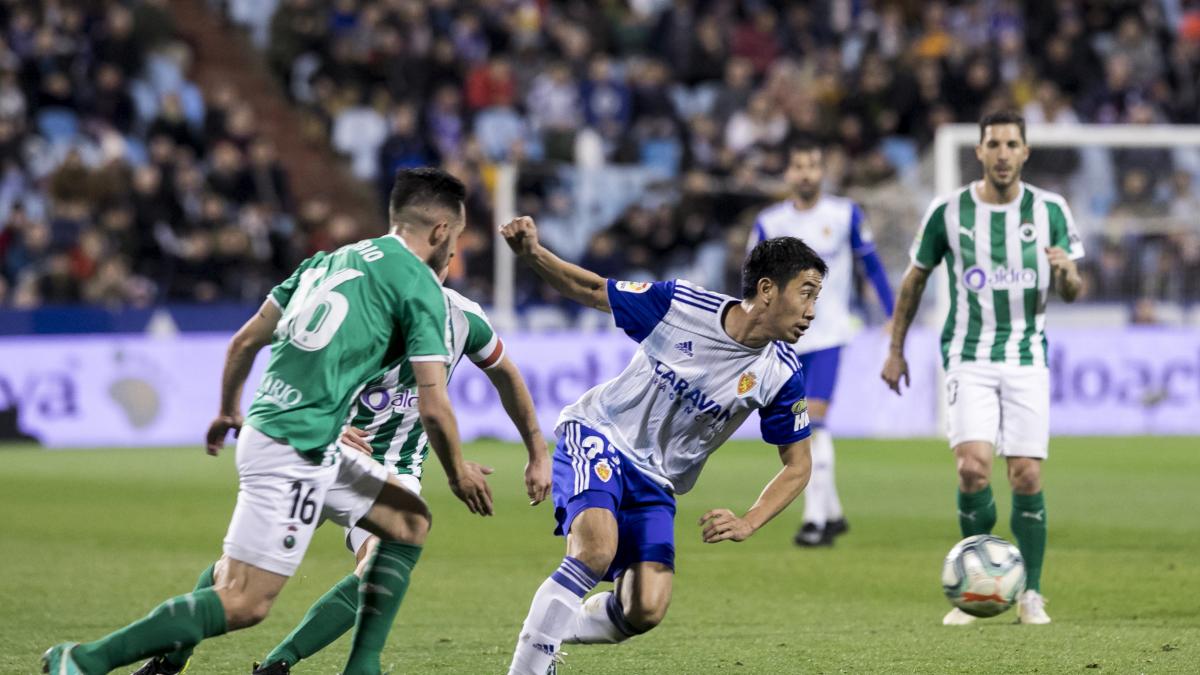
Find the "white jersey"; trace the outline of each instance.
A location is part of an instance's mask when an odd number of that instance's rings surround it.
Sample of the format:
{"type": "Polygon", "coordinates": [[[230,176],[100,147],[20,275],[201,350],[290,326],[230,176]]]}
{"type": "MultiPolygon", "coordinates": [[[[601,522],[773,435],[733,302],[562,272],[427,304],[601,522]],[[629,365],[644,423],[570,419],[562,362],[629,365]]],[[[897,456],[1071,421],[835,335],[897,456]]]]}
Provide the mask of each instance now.
{"type": "Polygon", "coordinates": [[[829,271],[823,280],[821,293],[816,308],[816,318],[796,348],[799,353],[808,353],[844,345],[852,339],[854,332],[851,307],[855,258],[874,252],[873,237],[865,226],[862,209],[852,200],[838,196],[824,195],[808,210],[798,210],[791,199],[778,203],[760,212],[748,242],[747,252],[762,241],[787,236],[801,239],[825,261],[829,271]]]}
{"type": "Polygon", "coordinates": [[[586,392],[581,399],[561,412],[557,427],[576,421],[601,433],[636,467],[678,494],[691,490],[709,455],[718,449],[756,408],[760,411],[762,439],[769,443],[786,446],[810,435],[802,372],[797,354],[787,343],[775,342],[754,350],[731,339],[722,327],[723,310],[736,299],[708,291],[682,280],[652,283],[608,281],[608,298],[616,324],[641,345],[621,375],[586,392]]]}
{"type": "Polygon", "coordinates": [[[1008,204],[990,204],[977,198],[974,183],[932,202],[911,249],[913,265],[929,271],[943,261],[947,262],[950,307],[941,336],[944,367],[948,368],[959,363],[981,361],[1045,367],[1047,363],[1047,345],[1044,331],[1046,303],[1052,274],[1046,251],[1047,247],[1062,247],[1073,261],[1084,256],[1083,245],[1067,203],[1060,195],[1022,183],[1020,195],[1008,204]]]}

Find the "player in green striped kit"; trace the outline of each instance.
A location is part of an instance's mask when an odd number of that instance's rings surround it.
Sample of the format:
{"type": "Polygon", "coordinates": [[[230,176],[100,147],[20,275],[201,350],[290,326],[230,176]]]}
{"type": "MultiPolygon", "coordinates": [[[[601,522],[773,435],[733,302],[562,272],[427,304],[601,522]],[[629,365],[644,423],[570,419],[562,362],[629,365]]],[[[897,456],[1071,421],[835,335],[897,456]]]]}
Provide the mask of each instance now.
{"type": "MultiPolygon", "coordinates": [[[[451,357],[450,377],[464,355],[487,374],[523,440],[529,457],[523,479],[532,506],[547,498],[551,484],[549,457],[530,394],[516,365],[506,357],[504,344],[492,327],[481,307],[451,289],[445,289],[448,320],[446,345],[451,357]]],[[[421,474],[430,447],[417,411],[418,394],[409,364],[403,363],[367,384],[351,406],[351,423],[342,436],[343,447],[353,447],[387,468],[405,488],[419,495],[421,474]]],[[[379,539],[361,528],[346,528],[346,543],[358,560],[358,568],[333,587],[310,608],[301,623],[255,669],[252,675],[286,675],[298,661],[312,656],[353,627],[358,605],[357,588],[367,562],[379,539]]]]}
{"type": "MultiPolygon", "coordinates": [[[[1049,624],[1040,583],[1047,536],[1046,509],[1041,486],[1041,463],[1047,456],[1049,437],[1049,377],[1044,329],[1046,302],[1053,288],[1065,302],[1073,302],[1083,286],[1074,261],[1083,256],[1083,247],[1068,206],[1061,196],[1020,182],[1021,170],[1029,155],[1023,118],[1013,112],[999,112],[987,116],[980,122],[981,140],[975,152],[983,167],[984,178],[933,202],[912,247],[912,263],[904,278],[896,308],[890,352],[881,376],[896,393],[909,376],[903,350],[906,336],[932,269],[944,260],[948,271],[950,307],[940,338],[945,373],[949,437],[957,462],[959,523],[963,537],[990,532],[998,518],[989,481],[994,453],[1005,457],[1013,496],[1011,527],[1027,566],[1027,586],[1017,605],[1020,623],[1049,624]]],[[[964,625],[976,619],[955,608],[942,621],[948,625],[964,625]]]]}
{"type": "Polygon", "coordinates": [[[311,257],[273,291],[257,312],[232,338],[221,380],[220,409],[207,434],[207,451],[217,454],[229,430],[237,430],[238,497],[219,562],[204,571],[192,592],[167,600],[143,618],[95,642],[58,644],[43,654],[43,671],[57,675],[99,675],[147,656],[155,656],[139,673],[175,673],[185,668],[191,649],[202,640],[260,623],[299,564],[321,517],[367,528],[382,538],[358,588],[360,612],[344,675],[379,675],[382,649],[422,548],[431,517],[426,505],[381,466],[354,452],[339,453],[337,443],[351,401],[364,385],[403,359],[409,362],[420,391],[420,416],[456,495],[475,513],[491,515],[491,496],[480,466],[462,459],[455,420],[446,389],[446,301],[433,270],[445,267],[464,225],[465,188],[461,182],[439,169],[415,169],[398,172],[390,200],[391,233],[311,257]],[[271,343],[271,357],[244,425],[240,411],[241,392],[257,352],[271,343]]]}

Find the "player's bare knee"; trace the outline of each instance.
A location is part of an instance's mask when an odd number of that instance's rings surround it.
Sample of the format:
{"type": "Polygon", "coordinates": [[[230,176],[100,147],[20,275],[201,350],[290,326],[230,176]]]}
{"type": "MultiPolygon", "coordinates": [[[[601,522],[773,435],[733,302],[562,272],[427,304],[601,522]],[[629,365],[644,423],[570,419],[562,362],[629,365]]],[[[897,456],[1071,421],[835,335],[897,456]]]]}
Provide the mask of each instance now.
{"type": "Polygon", "coordinates": [[[1009,467],[1009,481],[1014,492],[1018,494],[1029,495],[1035,494],[1041,490],[1040,467],[1035,460],[1025,462],[1012,462],[1009,467]]]}
{"type": "Polygon", "coordinates": [[[625,617],[629,624],[640,633],[644,633],[658,626],[665,618],[669,605],[669,600],[665,598],[657,598],[635,593],[634,600],[629,607],[624,610],[625,617]]]}
{"type": "Polygon", "coordinates": [[[611,550],[601,546],[585,546],[567,551],[568,555],[582,563],[591,571],[598,576],[603,576],[608,569],[615,555],[615,549],[611,550]]]}
{"type": "Polygon", "coordinates": [[[262,622],[268,616],[272,603],[272,598],[256,597],[238,592],[219,593],[224,607],[227,625],[230,630],[240,629],[250,627],[262,622]]]}
{"type": "Polygon", "coordinates": [[[390,541],[420,546],[424,544],[430,527],[430,520],[427,508],[416,511],[402,511],[394,514],[388,521],[384,538],[390,541]]]}
{"type": "Polygon", "coordinates": [[[572,522],[567,540],[567,554],[585,565],[598,576],[602,576],[607,570],[616,554],[617,540],[616,520],[611,512],[604,509],[590,508],[581,512],[572,522]]]}
{"type": "Polygon", "coordinates": [[[989,484],[990,477],[984,466],[980,463],[972,461],[964,461],[959,463],[958,470],[960,486],[965,493],[972,493],[980,491],[986,488],[989,484]]]}

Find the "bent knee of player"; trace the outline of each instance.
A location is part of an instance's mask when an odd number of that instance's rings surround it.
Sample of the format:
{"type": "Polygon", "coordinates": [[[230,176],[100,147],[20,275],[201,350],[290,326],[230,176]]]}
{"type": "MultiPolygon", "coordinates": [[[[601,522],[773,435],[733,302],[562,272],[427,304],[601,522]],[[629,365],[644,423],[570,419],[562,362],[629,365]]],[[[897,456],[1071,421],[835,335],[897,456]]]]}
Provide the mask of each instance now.
{"type": "Polygon", "coordinates": [[[389,541],[415,545],[423,545],[431,526],[430,515],[426,509],[422,511],[401,511],[393,512],[383,525],[383,532],[379,533],[380,537],[389,541]]]}
{"type": "Polygon", "coordinates": [[[567,555],[582,563],[594,574],[599,577],[605,575],[615,556],[615,547],[610,548],[599,545],[584,545],[569,547],[567,555]]]}
{"type": "Polygon", "coordinates": [[[607,509],[589,508],[579,513],[571,524],[567,540],[567,554],[585,565],[598,576],[604,575],[615,557],[617,548],[617,529],[615,517],[607,509]]]}
{"type": "Polygon", "coordinates": [[[384,540],[415,545],[423,545],[432,523],[432,514],[423,499],[390,480],[383,489],[365,518],[357,524],[384,540]]]}
{"type": "Polygon", "coordinates": [[[267,617],[273,604],[274,597],[246,593],[244,590],[222,589],[217,591],[221,599],[225,611],[226,623],[230,631],[260,624],[267,617]]]}
{"type": "Polygon", "coordinates": [[[640,633],[644,633],[658,626],[665,618],[670,602],[669,596],[650,596],[643,594],[634,594],[632,605],[625,609],[625,617],[629,624],[640,633]]]}

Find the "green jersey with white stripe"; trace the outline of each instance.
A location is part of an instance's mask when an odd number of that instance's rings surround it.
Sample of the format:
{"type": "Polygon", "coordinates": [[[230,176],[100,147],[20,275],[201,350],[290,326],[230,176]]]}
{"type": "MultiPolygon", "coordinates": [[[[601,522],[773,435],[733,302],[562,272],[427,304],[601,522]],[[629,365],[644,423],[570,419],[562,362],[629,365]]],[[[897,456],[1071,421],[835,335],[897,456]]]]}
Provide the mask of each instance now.
{"type": "MultiPolygon", "coordinates": [[[[419,479],[429,450],[428,440],[418,415],[418,394],[410,365],[405,361],[368,383],[351,407],[351,425],[366,431],[373,458],[397,474],[409,474],[419,479]]],[[[486,370],[500,363],[504,354],[504,345],[494,331],[481,307],[451,289],[444,289],[448,319],[445,343],[451,359],[449,371],[451,376],[464,354],[480,368],[486,370]]]]}
{"type": "Polygon", "coordinates": [[[947,368],[962,362],[988,362],[1046,366],[1047,346],[1044,332],[1046,303],[1052,274],[1046,252],[1047,247],[1062,247],[1072,260],[1084,257],[1082,242],[1066,202],[1060,195],[1022,183],[1019,197],[1006,204],[989,204],[979,199],[974,183],[932,203],[911,249],[913,265],[931,270],[944,259],[948,270],[950,307],[941,335],[943,362],[947,368]]]}
{"type": "Polygon", "coordinates": [[[331,462],[335,455],[337,438],[346,419],[346,410],[365,384],[401,361],[448,361],[446,304],[439,281],[427,264],[412,253],[398,236],[390,235],[342,247],[331,253],[318,253],[302,263],[290,277],[272,290],[268,298],[283,311],[273,338],[270,359],[245,422],[266,435],[287,444],[313,463],[331,462]]]}

